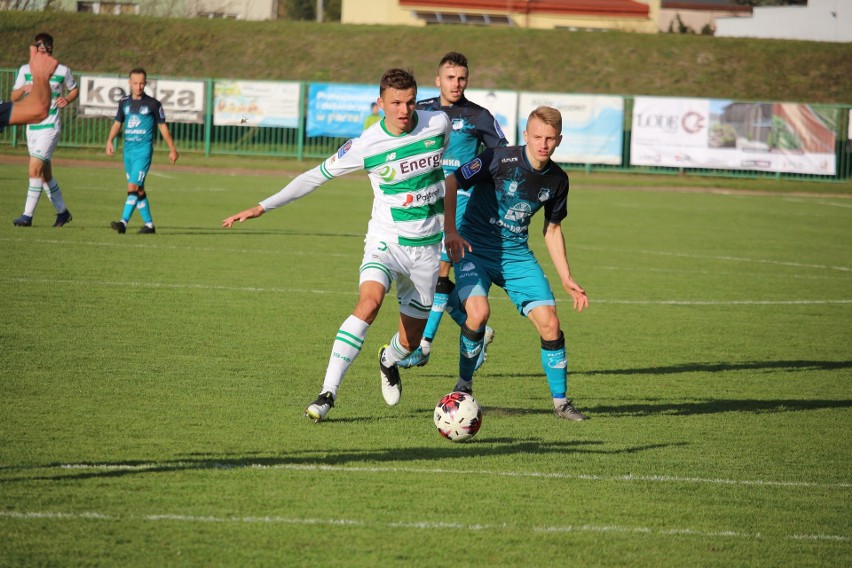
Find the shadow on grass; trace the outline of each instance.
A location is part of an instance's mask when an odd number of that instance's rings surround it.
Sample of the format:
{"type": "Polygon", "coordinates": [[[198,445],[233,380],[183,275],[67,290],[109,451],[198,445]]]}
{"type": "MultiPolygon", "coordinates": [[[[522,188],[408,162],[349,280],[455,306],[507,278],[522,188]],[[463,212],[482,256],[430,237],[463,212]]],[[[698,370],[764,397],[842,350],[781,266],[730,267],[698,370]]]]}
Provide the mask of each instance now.
{"type": "Polygon", "coordinates": [[[813,371],[826,371],[846,369],[852,368],[852,361],[825,361],[803,360],[789,360],[787,361],[760,361],[705,363],[684,363],[676,365],[657,367],[603,370],[592,370],[575,372],[571,374],[584,376],[603,375],[661,375],[700,372],[713,373],[735,371],[771,371],[790,372],[813,371]]]}
{"type": "MultiPolygon", "coordinates": [[[[522,454],[567,454],[626,455],[675,446],[686,445],[686,443],[652,444],[616,449],[603,448],[603,442],[587,441],[546,442],[538,440],[517,440],[510,438],[490,438],[463,444],[446,444],[440,447],[396,448],[337,451],[316,450],[273,457],[263,457],[256,453],[237,457],[192,453],[183,458],[158,462],[127,460],[116,462],[90,462],[72,465],[53,463],[42,466],[20,468],[10,467],[5,470],[55,470],[52,474],[0,479],[0,484],[27,481],[74,481],[105,478],[115,478],[142,474],[205,470],[261,469],[316,470],[347,466],[354,470],[376,473],[401,469],[414,474],[421,468],[424,474],[434,473],[436,466],[432,465],[440,460],[468,457],[476,458],[522,454]],[[420,467],[401,465],[401,462],[428,462],[420,467]]],[[[461,466],[458,471],[469,469],[461,466]]]]}
{"type": "Polygon", "coordinates": [[[852,400],[794,400],[790,399],[770,400],[742,400],[718,399],[710,400],[679,402],[660,402],[625,404],[589,407],[589,412],[592,416],[596,415],[617,416],[668,415],[682,416],[734,412],[763,413],[795,412],[827,409],[852,408],[852,400]]]}

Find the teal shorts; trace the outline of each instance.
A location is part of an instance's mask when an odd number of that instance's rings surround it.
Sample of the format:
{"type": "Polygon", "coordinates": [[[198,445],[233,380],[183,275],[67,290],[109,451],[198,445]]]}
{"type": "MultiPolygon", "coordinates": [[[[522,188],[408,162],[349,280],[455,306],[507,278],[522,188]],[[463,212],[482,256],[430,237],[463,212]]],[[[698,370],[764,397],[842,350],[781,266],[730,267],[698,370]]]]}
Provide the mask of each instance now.
{"type": "Polygon", "coordinates": [[[525,248],[510,252],[503,250],[476,253],[476,247],[473,252],[466,251],[463,260],[454,264],[456,288],[460,301],[464,302],[471,296],[487,296],[492,285],[496,285],[504,289],[520,314],[525,316],[536,307],[544,305],[555,305],[555,299],[547,278],[532,251],[525,248]]]}
{"type": "Polygon", "coordinates": [[[124,163],[128,182],[136,185],[142,188],[144,184],[147,173],[150,168],[152,160],[152,152],[149,151],[143,152],[124,151],[124,163]]]}

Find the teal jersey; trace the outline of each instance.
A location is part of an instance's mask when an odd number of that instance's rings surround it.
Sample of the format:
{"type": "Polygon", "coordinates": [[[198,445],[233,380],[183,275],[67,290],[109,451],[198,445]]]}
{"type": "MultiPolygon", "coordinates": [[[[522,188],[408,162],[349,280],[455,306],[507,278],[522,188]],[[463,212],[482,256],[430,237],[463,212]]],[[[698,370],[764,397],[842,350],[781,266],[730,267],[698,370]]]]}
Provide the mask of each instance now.
{"type": "MultiPolygon", "coordinates": [[[[416,108],[433,111],[442,111],[450,118],[451,128],[449,144],[445,153],[442,164],[445,176],[452,174],[462,165],[470,161],[483,149],[506,146],[508,143],[498,123],[487,109],[464,98],[454,105],[441,106],[439,97],[418,101],[416,108]]],[[[462,218],[469,196],[468,191],[460,190],[458,195],[456,222],[459,226],[462,222],[462,218]]]]}
{"type": "Polygon", "coordinates": [[[124,124],[124,152],[153,152],[155,133],[159,125],[166,122],[165,114],[161,104],[158,100],[143,93],[141,99],[134,99],[129,95],[120,100],[115,120],[124,124]]]}
{"type": "Polygon", "coordinates": [[[559,224],[567,215],[567,203],[569,187],[568,175],[555,163],[550,160],[541,171],[534,170],[526,157],[525,145],[486,150],[475,159],[465,164],[454,173],[460,188],[472,188],[472,193],[459,229],[460,234],[477,250],[520,251],[528,248],[528,229],[532,216],[540,209],[544,208],[544,224],[559,224]]]}

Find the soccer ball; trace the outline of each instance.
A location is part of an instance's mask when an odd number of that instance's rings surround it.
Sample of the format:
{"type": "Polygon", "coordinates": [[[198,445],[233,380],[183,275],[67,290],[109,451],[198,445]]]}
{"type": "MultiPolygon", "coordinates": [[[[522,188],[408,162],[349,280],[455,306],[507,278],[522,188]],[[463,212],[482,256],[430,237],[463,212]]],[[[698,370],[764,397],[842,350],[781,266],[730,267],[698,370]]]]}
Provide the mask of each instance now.
{"type": "Polygon", "coordinates": [[[482,409],[472,395],[461,392],[452,392],[442,397],[436,406],[434,414],[434,423],[439,433],[444,437],[454,442],[462,442],[470,439],[479,431],[482,421],[482,409]]]}

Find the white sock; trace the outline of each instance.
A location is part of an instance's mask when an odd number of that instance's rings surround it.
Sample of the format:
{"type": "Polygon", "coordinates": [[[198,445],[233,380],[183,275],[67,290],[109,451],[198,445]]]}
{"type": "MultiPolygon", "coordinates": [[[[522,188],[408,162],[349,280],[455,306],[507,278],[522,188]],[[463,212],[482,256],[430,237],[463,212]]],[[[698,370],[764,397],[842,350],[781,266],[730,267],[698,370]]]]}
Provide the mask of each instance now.
{"type": "Polygon", "coordinates": [[[31,217],[33,216],[37,205],[41,196],[42,190],[42,182],[41,178],[29,178],[29,184],[26,202],[24,211],[24,215],[31,217]]]}
{"type": "Polygon", "coordinates": [[[399,333],[397,332],[390,341],[387,349],[385,349],[382,359],[382,363],[385,367],[389,367],[406,358],[411,354],[411,351],[406,350],[400,343],[399,338],[399,333]]]}
{"type": "Polygon", "coordinates": [[[60,189],[57,181],[53,178],[49,183],[43,183],[43,189],[50,199],[57,213],[64,213],[67,209],[60,189]]]}
{"type": "Polygon", "coordinates": [[[336,335],[321,392],[331,392],[336,400],[337,392],[343,377],[360,352],[370,325],[351,314],[343,323],[336,335]]]}

